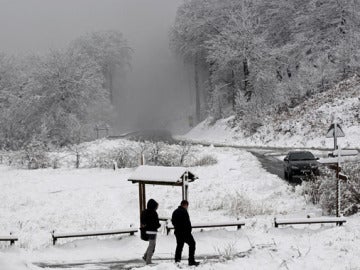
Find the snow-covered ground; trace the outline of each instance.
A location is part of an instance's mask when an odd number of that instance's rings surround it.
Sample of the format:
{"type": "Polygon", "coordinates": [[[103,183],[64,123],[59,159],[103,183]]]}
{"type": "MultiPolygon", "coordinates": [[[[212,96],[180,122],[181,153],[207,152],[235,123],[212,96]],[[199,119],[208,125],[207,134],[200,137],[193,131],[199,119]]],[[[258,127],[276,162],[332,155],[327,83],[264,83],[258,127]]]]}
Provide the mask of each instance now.
{"type": "MultiPolygon", "coordinates": [[[[342,227],[313,225],[294,228],[274,228],[272,223],[275,216],[303,217],[310,212],[314,215],[322,215],[320,210],[306,203],[299,190],[295,190],[277,176],[267,173],[256,158],[244,150],[225,148],[203,147],[201,151],[218,158],[218,164],[210,166],[189,168],[200,178],[190,185],[190,215],[193,222],[222,221],[230,221],[238,218],[247,219],[246,226],[238,231],[231,229],[194,230],[198,255],[222,255],[229,257],[240,252],[251,251],[243,258],[224,262],[203,264],[199,269],[359,269],[360,261],[357,255],[360,251],[360,216],[350,217],[347,224],[342,227]]],[[[64,169],[20,170],[3,166],[0,170],[0,235],[11,232],[19,236],[19,242],[12,247],[1,243],[0,256],[0,269],[9,270],[38,269],[31,263],[38,262],[63,263],[85,261],[106,261],[139,259],[148,245],[137,236],[119,236],[82,239],[60,239],[56,246],[52,246],[50,231],[68,232],[115,229],[138,225],[139,214],[138,207],[138,186],[126,181],[134,169],[109,170],[103,169],[64,169]]],[[[177,187],[147,187],[147,198],[155,198],[161,204],[158,211],[160,216],[170,216],[181,200],[181,189],[177,187]]],[[[173,258],[175,247],[174,235],[159,234],[155,257],[173,258]]],[[[176,269],[173,263],[162,263],[145,269],[176,269]]],[[[184,256],[188,252],[185,247],[184,256]]]]}
{"type": "Polygon", "coordinates": [[[209,119],[205,120],[181,138],[199,142],[207,142],[246,146],[298,147],[333,148],[333,139],[324,137],[334,119],[340,124],[346,136],[338,139],[338,145],[342,148],[360,148],[360,79],[358,76],[342,82],[332,89],[328,91],[315,95],[293,109],[289,108],[285,111],[279,114],[273,112],[262,119],[263,126],[259,128],[257,132],[251,136],[245,136],[243,131],[237,125],[233,123],[234,117],[229,117],[218,121],[214,123],[209,119]]]}

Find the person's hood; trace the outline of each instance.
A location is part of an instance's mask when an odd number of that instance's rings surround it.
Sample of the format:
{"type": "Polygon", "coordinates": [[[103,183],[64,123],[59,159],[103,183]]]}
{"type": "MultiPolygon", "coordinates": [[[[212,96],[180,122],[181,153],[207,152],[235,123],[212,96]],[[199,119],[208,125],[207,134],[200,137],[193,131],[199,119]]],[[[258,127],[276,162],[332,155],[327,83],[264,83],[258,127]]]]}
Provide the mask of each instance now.
{"type": "Polygon", "coordinates": [[[147,203],[147,209],[150,210],[156,210],[156,209],[158,205],[158,204],[154,199],[150,199],[147,203]]]}

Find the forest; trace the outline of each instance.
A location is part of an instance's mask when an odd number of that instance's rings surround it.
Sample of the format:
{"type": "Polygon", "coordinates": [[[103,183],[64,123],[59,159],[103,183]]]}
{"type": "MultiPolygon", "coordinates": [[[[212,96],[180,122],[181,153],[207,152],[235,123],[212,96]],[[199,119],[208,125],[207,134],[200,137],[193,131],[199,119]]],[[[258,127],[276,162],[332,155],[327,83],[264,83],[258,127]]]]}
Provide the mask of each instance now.
{"type": "MultiPolygon", "coordinates": [[[[234,124],[253,133],[264,124],[264,115],[272,115],[292,109],[316,93],[327,91],[338,83],[360,72],[360,5],[358,0],[185,0],[179,7],[173,24],[169,32],[170,47],[191,72],[193,105],[192,122],[196,124],[209,117],[214,121],[235,114],[234,124]]],[[[117,84],[131,69],[131,58],[134,52],[123,35],[115,31],[101,31],[80,36],[63,49],[51,49],[47,53],[15,56],[0,53],[0,149],[20,149],[32,143],[40,142],[47,145],[63,146],[87,140],[95,125],[115,125],[126,112],[124,108],[126,101],[117,84]]],[[[179,91],[189,92],[189,85],[184,85],[179,91]]]]}
{"type": "Polygon", "coordinates": [[[262,125],[262,115],[280,113],[296,106],[315,93],[327,91],[337,83],[359,73],[360,57],[359,0],[256,0],[252,1],[242,0],[186,0],[179,9],[171,33],[171,48],[194,68],[196,116],[197,123],[210,115],[215,120],[231,115],[236,115],[236,123],[246,129],[255,129],[262,125]]]}
{"type": "Polygon", "coordinates": [[[113,31],[106,31],[87,34],[72,41],[67,48],[60,50],[51,50],[47,53],[39,55],[34,54],[23,56],[10,56],[0,53],[0,149],[17,150],[32,144],[43,144],[47,146],[64,146],[85,141],[93,131],[95,124],[109,124],[118,114],[116,107],[111,105],[118,101],[120,95],[113,83],[115,76],[120,76],[128,70],[130,64],[132,51],[121,33],[113,31]]]}

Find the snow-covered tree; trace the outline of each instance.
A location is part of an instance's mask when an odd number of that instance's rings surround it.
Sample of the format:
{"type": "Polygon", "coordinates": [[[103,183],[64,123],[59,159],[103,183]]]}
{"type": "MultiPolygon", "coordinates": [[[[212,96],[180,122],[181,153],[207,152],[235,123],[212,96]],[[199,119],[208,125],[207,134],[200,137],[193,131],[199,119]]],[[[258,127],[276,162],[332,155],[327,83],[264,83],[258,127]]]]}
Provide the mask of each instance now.
{"type": "MultiPolygon", "coordinates": [[[[253,1],[241,0],[187,0],[179,9],[172,33],[173,47],[187,59],[198,60],[197,56],[208,65],[202,65],[209,73],[207,87],[210,97],[209,101],[210,113],[218,117],[229,111],[228,106],[242,115],[246,109],[251,114],[258,114],[260,110],[267,110],[268,104],[275,109],[280,103],[295,106],[307,97],[317,92],[329,89],[337,83],[360,71],[360,0],[289,0],[257,0],[253,1]]],[[[195,78],[197,78],[197,73],[195,68],[195,78]]]]}
{"type": "Polygon", "coordinates": [[[132,51],[127,42],[121,33],[114,31],[103,31],[99,32],[96,32],[85,35],[74,40],[70,46],[71,53],[76,57],[90,58],[100,67],[105,78],[104,87],[109,90],[111,100],[114,105],[119,102],[119,91],[115,78],[117,76],[121,77],[126,73],[130,66],[131,57],[132,51]]]}
{"type": "Polygon", "coordinates": [[[83,57],[79,58],[75,58],[67,51],[53,51],[46,56],[42,57],[31,57],[32,66],[28,73],[27,83],[24,87],[22,97],[13,101],[9,109],[7,118],[3,119],[5,123],[2,129],[6,131],[7,137],[11,137],[14,142],[18,142],[20,146],[35,140],[41,140],[45,142],[51,142],[57,145],[63,145],[75,142],[83,125],[89,122],[92,116],[89,113],[89,108],[94,108],[104,103],[108,102],[107,92],[103,87],[103,78],[100,67],[96,63],[89,58],[86,62],[83,57]]]}
{"type": "MultiPolygon", "coordinates": [[[[225,6],[223,3],[216,0],[188,0],[183,3],[178,10],[175,22],[171,32],[171,47],[187,61],[192,63],[194,67],[195,99],[195,114],[197,122],[199,122],[201,118],[201,108],[202,106],[200,98],[201,94],[200,83],[200,73],[202,69],[209,69],[206,61],[207,51],[204,44],[214,35],[218,34],[226,22],[226,12],[223,11],[225,6]]],[[[223,2],[229,2],[227,0],[223,2]]]]}

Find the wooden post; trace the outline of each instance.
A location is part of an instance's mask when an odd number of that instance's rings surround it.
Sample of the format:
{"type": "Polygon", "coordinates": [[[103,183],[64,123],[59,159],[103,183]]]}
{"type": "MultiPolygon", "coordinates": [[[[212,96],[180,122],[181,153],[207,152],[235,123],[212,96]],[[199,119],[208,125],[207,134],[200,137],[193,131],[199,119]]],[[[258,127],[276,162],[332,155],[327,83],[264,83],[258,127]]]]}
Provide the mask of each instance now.
{"type": "Polygon", "coordinates": [[[334,122],[334,151],[338,150],[337,149],[337,124],[335,120],[334,122]]]}
{"type": "MultiPolygon", "coordinates": [[[[10,245],[16,244],[14,243],[16,242],[12,239],[11,241],[10,239],[10,245]]],[[[10,236],[12,236],[12,233],[10,233],[10,236]]]]}
{"type": "Polygon", "coordinates": [[[183,175],[182,180],[182,200],[185,200],[185,175],[183,175]]]}
{"type": "Polygon", "coordinates": [[[139,183],[139,202],[140,218],[140,225],[141,223],[141,215],[142,211],[146,209],[146,199],[145,188],[145,184],[143,183],[139,183]]]}
{"type": "Polygon", "coordinates": [[[185,172],[185,173],[182,178],[182,200],[188,200],[188,172],[185,172]]]}
{"type": "MultiPolygon", "coordinates": [[[[340,180],[339,176],[340,172],[340,164],[341,154],[341,150],[342,149],[338,148],[338,158],[336,174],[337,187],[336,194],[337,201],[336,206],[336,216],[339,217],[340,217],[341,200],[340,195],[340,180]]],[[[335,130],[336,132],[336,129],[335,130]]]]}
{"type": "Polygon", "coordinates": [[[57,240],[57,238],[53,235],[55,234],[55,230],[53,230],[52,233],[53,245],[55,245],[57,240]]]}
{"type": "Polygon", "coordinates": [[[145,165],[145,157],[143,153],[142,153],[140,157],[140,165],[145,165]]]}
{"type": "Polygon", "coordinates": [[[139,214],[140,221],[140,225],[141,225],[141,221],[142,205],[143,205],[142,200],[143,199],[142,194],[142,185],[143,184],[139,183],[139,206],[140,216],[139,214]]]}
{"type": "Polygon", "coordinates": [[[78,152],[76,152],[76,168],[78,169],[80,166],[80,153],[78,152]]]}
{"type": "Polygon", "coordinates": [[[99,136],[99,128],[96,124],[95,129],[96,133],[96,137],[98,140],[99,136]]]}
{"type": "Polygon", "coordinates": [[[145,210],[146,208],[146,195],[145,184],[142,184],[142,193],[143,191],[142,195],[143,197],[142,201],[143,203],[142,210],[145,210]]]}

